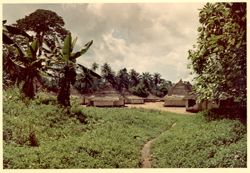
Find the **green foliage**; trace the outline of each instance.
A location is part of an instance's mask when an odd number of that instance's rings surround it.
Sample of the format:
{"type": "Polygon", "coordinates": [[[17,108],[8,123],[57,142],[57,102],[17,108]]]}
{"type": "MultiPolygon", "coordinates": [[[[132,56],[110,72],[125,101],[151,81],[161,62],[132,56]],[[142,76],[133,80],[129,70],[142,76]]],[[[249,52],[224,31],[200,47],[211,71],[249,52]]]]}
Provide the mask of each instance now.
{"type": "Polygon", "coordinates": [[[238,100],[246,104],[246,3],[207,3],[199,14],[201,26],[198,28],[199,36],[194,49],[189,51],[189,59],[191,62],[190,67],[197,75],[195,78],[195,84],[194,88],[200,100],[207,99],[224,99],[233,97],[236,100],[238,100]]]}
{"type": "Polygon", "coordinates": [[[64,21],[62,17],[57,15],[55,12],[48,10],[41,9],[37,9],[37,10],[28,15],[21,19],[17,20],[15,26],[23,30],[28,31],[32,31],[36,33],[36,37],[41,45],[42,45],[43,41],[45,40],[51,46],[55,46],[55,37],[59,37],[62,41],[65,38],[68,32],[64,27],[64,21]]]}
{"type": "Polygon", "coordinates": [[[236,119],[240,121],[244,124],[246,124],[246,107],[234,106],[235,107],[231,107],[224,109],[218,108],[214,108],[210,110],[203,111],[203,115],[206,119],[208,121],[218,120],[227,118],[228,119],[236,119]]]}
{"type": "Polygon", "coordinates": [[[149,95],[149,91],[148,93],[146,86],[142,83],[140,83],[136,86],[131,88],[130,91],[134,94],[141,97],[147,97],[149,95]]]}
{"type": "Polygon", "coordinates": [[[152,149],[153,161],[153,167],[168,168],[207,168],[230,167],[247,167],[247,152],[246,131],[246,127],[238,121],[232,120],[225,120],[206,122],[201,115],[195,119],[187,118],[182,121],[177,121],[176,125],[171,129],[160,136],[155,142],[152,149]]]}
{"type": "Polygon", "coordinates": [[[84,45],[84,47],[79,51],[74,53],[73,50],[74,46],[76,42],[76,38],[72,41],[71,33],[69,33],[66,37],[64,41],[64,45],[62,47],[60,46],[59,45],[58,50],[52,50],[54,49],[47,50],[47,54],[52,54],[52,58],[54,56],[58,59],[55,63],[56,66],[58,62],[62,64],[62,68],[59,73],[62,73],[63,77],[60,78],[59,83],[59,90],[57,99],[59,104],[65,107],[71,106],[70,105],[70,85],[75,83],[76,77],[75,67],[76,65],[76,59],[85,53],[86,53],[90,46],[92,45],[93,41],[91,41],[84,45]]]}
{"type": "Polygon", "coordinates": [[[56,105],[56,97],[43,93],[38,93],[35,100],[30,100],[28,104],[23,103],[20,99],[20,95],[18,90],[9,89],[3,93],[3,115],[4,151],[3,155],[4,159],[4,168],[134,168],[139,167],[140,157],[140,150],[146,141],[156,136],[164,130],[170,127],[175,118],[166,118],[165,114],[158,111],[146,111],[139,109],[132,109],[120,108],[112,109],[85,108],[79,106],[80,100],[76,98],[71,98],[72,104],[70,113],[56,105]],[[33,147],[30,145],[35,138],[39,146],[33,147]],[[30,137],[34,132],[36,137],[30,137]]]}
{"type": "Polygon", "coordinates": [[[39,80],[40,78],[43,59],[40,58],[37,54],[37,52],[39,48],[39,43],[37,39],[33,39],[24,31],[14,27],[6,25],[4,25],[4,31],[3,33],[10,36],[16,36],[21,35],[26,37],[27,35],[27,42],[25,42],[25,45],[21,45],[15,40],[10,38],[12,42],[10,43],[5,43],[4,41],[5,46],[4,53],[4,64],[5,66],[4,71],[11,76],[15,75],[17,76],[15,80],[19,81],[24,81],[23,88],[22,86],[22,91],[26,97],[30,98],[34,98],[35,94],[35,80],[39,80]],[[20,74],[16,73],[15,71],[19,72],[20,74]]]}

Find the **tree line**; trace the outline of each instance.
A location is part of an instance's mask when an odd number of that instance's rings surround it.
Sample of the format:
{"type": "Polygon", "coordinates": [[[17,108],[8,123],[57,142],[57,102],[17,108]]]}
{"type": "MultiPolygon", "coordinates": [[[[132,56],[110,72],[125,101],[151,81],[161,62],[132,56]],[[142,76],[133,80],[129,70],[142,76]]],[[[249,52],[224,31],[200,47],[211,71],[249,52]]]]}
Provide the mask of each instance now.
{"type": "MultiPolygon", "coordinates": [[[[129,92],[135,95],[143,97],[147,97],[150,93],[157,96],[161,97],[165,96],[168,92],[172,85],[172,82],[167,80],[163,79],[159,73],[150,74],[149,72],[139,73],[134,69],[131,69],[129,72],[126,67],[121,69],[116,73],[108,63],[104,63],[100,68],[101,72],[101,78],[95,77],[93,78],[90,73],[81,73],[77,76],[79,80],[77,80],[74,86],[83,94],[88,94],[92,93],[98,89],[98,88],[102,88],[105,82],[109,82],[116,90],[122,93],[125,92],[129,92]]],[[[99,65],[97,63],[93,63],[91,71],[96,71],[99,65]]]]}

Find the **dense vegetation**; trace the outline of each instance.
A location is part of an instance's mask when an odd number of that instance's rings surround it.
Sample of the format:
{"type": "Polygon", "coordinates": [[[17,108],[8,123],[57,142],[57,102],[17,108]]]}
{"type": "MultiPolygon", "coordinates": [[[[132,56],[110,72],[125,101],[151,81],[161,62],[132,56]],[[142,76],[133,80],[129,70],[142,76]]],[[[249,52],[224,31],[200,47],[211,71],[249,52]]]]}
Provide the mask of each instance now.
{"type": "Polygon", "coordinates": [[[208,3],[200,10],[199,19],[201,25],[198,29],[198,39],[194,49],[189,51],[190,67],[196,75],[195,80],[195,86],[194,88],[199,100],[206,99],[225,99],[232,98],[236,101],[240,101],[243,106],[246,106],[246,44],[246,3],[208,3]]]}
{"type": "Polygon", "coordinates": [[[176,125],[168,131],[157,138],[152,148],[153,158],[153,166],[162,168],[166,167],[171,168],[171,167],[192,168],[203,167],[207,168],[232,167],[247,167],[247,142],[246,127],[238,121],[226,119],[208,122],[205,119],[201,114],[194,118],[188,117],[176,117],[176,125]]]}
{"type": "Polygon", "coordinates": [[[201,116],[189,116],[172,113],[139,109],[115,108],[82,108],[79,104],[79,99],[72,98],[71,114],[64,109],[57,106],[56,101],[56,97],[45,93],[38,93],[37,98],[33,100],[24,102],[20,99],[20,95],[18,89],[9,89],[3,93],[3,146],[4,168],[135,168],[140,167],[140,151],[145,142],[155,137],[164,132],[154,143],[152,152],[153,158],[153,167],[246,167],[246,155],[247,151],[246,132],[246,127],[237,121],[229,120],[224,120],[208,122],[201,116]],[[177,124],[172,128],[171,127],[173,123],[177,124]]]}

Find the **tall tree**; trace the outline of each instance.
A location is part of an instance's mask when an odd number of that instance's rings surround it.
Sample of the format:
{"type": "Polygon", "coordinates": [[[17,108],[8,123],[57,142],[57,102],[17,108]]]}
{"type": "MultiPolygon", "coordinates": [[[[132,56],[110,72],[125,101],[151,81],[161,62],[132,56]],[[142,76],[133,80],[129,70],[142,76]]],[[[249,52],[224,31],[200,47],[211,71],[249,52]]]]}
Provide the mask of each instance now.
{"type": "Polygon", "coordinates": [[[130,83],[130,87],[133,87],[139,84],[140,80],[140,74],[133,69],[131,69],[131,71],[129,73],[130,83]]]}
{"type": "Polygon", "coordinates": [[[113,72],[109,64],[108,63],[104,63],[102,67],[101,68],[101,73],[103,78],[107,81],[111,83],[113,87],[117,88],[117,83],[116,78],[114,70],[113,72]]]}
{"type": "Polygon", "coordinates": [[[82,93],[84,94],[88,94],[91,93],[96,90],[99,86],[99,81],[101,78],[101,76],[90,69],[89,69],[82,65],[78,64],[77,65],[77,70],[79,74],[77,74],[76,79],[75,87],[82,93]]]}
{"type": "Polygon", "coordinates": [[[142,72],[141,79],[141,80],[144,85],[148,90],[149,91],[151,91],[152,85],[152,80],[153,82],[152,78],[152,75],[148,72],[144,72],[143,74],[142,72]]]}
{"type": "Polygon", "coordinates": [[[246,30],[246,3],[208,3],[200,10],[199,19],[201,25],[198,29],[199,35],[197,42],[193,50],[189,50],[189,59],[191,62],[190,67],[196,75],[194,88],[200,100],[205,99],[221,99],[232,98],[246,104],[246,30]]]}
{"type": "Polygon", "coordinates": [[[129,87],[129,75],[126,68],[122,68],[124,69],[119,70],[117,75],[118,83],[118,88],[121,92],[122,90],[123,89],[128,89],[129,87]]]}
{"type": "Polygon", "coordinates": [[[55,42],[53,41],[57,38],[59,38],[62,40],[65,38],[68,32],[64,27],[64,22],[63,18],[52,11],[43,9],[37,9],[36,11],[21,19],[17,20],[15,26],[23,30],[27,31],[31,31],[35,32],[36,36],[35,36],[38,40],[41,47],[44,40],[46,40],[47,44],[50,44],[50,47],[55,46],[55,42]]]}
{"type": "Polygon", "coordinates": [[[156,85],[160,84],[161,80],[161,75],[158,73],[154,73],[153,76],[153,81],[155,86],[158,86],[156,85]]]}

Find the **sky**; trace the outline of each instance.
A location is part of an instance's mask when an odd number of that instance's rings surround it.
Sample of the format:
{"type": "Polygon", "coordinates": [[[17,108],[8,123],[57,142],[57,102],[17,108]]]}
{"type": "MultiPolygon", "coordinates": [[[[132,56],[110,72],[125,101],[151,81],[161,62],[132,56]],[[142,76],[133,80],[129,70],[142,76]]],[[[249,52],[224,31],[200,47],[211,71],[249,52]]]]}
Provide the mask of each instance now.
{"type": "Polygon", "coordinates": [[[188,60],[188,50],[193,48],[192,46],[196,43],[197,37],[197,29],[199,25],[199,9],[203,8],[204,3],[134,3],[118,3],[114,4],[102,3],[94,3],[70,4],[3,4],[3,19],[7,19],[7,24],[13,24],[17,20],[26,16],[38,9],[44,9],[51,10],[55,12],[64,19],[65,24],[65,28],[71,31],[73,37],[78,37],[76,48],[73,50],[78,51],[86,43],[91,40],[95,41],[88,52],[78,59],[78,63],[89,67],[95,62],[101,66],[106,62],[111,65],[112,69],[117,72],[119,70],[126,67],[129,72],[132,68],[139,72],[161,73],[162,78],[175,82],[179,81],[180,79],[192,82],[192,76],[187,68],[188,60]]]}

